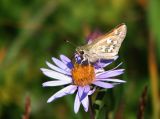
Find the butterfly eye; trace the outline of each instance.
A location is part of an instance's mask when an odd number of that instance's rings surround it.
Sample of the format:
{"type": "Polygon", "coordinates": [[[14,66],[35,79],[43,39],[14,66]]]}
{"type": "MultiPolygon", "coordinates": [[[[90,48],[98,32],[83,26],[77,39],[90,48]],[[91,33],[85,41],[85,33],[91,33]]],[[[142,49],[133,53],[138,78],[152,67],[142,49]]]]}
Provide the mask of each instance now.
{"type": "Polygon", "coordinates": [[[82,55],[84,54],[84,51],[81,50],[79,53],[82,55]]]}

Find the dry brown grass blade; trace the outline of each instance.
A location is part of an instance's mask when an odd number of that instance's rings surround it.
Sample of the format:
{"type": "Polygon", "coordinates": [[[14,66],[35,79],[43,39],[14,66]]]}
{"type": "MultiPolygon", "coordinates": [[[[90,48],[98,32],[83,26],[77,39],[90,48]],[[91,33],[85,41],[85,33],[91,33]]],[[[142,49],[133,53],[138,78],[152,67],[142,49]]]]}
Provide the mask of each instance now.
{"type": "Polygon", "coordinates": [[[137,119],[143,119],[144,117],[144,113],[146,105],[147,97],[147,92],[148,88],[149,87],[145,86],[143,91],[142,92],[139,102],[138,108],[137,119]]]}
{"type": "Polygon", "coordinates": [[[160,105],[159,98],[158,83],[159,85],[158,81],[159,77],[158,79],[158,71],[156,58],[155,51],[155,45],[154,38],[153,34],[150,33],[150,35],[148,47],[148,60],[149,70],[150,76],[151,92],[152,101],[153,111],[153,119],[159,119],[160,115],[160,105]]]}
{"type": "Polygon", "coordinates": [[[125,109],[124,111],[125,107],[125,103],[124,100],[121,100],[121,101],[115,114],[115,119],[124,119],[124,113],[125,109]]]}
{"type": "Polygon", "coordinates": [[[0,47],[0,65],[4,59],[4,58],[6,54],[6,48],[2,47],[1,49],[0,47]]]}
{"type": "Polygon", "coordinates": [[[31,97],[27,96],[25,102],[25,111],[23,116],[22,119],[29,119],[31,110],[31,103],[30,98],[31,97]]]}

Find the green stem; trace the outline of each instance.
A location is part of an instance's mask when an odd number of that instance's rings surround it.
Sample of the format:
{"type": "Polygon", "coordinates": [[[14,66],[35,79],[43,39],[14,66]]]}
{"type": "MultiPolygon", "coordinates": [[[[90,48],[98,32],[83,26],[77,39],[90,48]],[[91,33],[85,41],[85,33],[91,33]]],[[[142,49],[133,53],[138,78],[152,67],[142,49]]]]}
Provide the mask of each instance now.
{"type": "Polygon", "coordinates": [[[93,108],[91,96],[89,96],[89,109],[90,119],[95,119],[94,110],[93,108]]]}

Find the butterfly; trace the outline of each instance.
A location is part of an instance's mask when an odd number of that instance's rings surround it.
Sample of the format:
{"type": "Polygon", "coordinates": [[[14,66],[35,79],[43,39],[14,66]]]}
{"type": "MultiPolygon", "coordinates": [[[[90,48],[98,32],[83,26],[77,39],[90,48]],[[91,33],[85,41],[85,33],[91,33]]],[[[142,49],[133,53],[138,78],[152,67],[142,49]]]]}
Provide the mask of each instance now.
{"type": "Polygon", "coordinates": [[[97,38],[93,40],[88,42],[88,44],[81,46],[80,46],[76,48],[76,52],[82,57],[82,61],[84,61],[88,60],[88,62],[93,63],[97,61],[98,60],[102,60],[100,59],[106,60],[115,59],[113,58],[117,57],[119,50],[124,39],[126,35],[127,30],[127,26],[123,23],[117,26],[113,29],[107,33],[98,37],[97,38]]]}

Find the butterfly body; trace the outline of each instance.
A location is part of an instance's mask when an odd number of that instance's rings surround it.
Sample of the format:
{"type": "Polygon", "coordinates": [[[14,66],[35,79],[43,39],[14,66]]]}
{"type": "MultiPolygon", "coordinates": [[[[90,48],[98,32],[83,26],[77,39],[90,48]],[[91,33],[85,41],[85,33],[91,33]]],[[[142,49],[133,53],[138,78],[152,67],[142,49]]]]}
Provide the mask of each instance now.
{"type": "Polygon", "coordinates": [[[100,59],[106,59],[104,60],[111,59],[115,59],[113,58],[117,57],[118,52],[121,45],[126,35],[127,29],[126,25],[125,24],[121,24],[119,25],[109,32],[101,36],[100,36],[87,44],[83,46],[77,47],[76,51],[82,56],[83,60],[83,61],[88,60],[90,62],[95,62],[100,59]]]}

